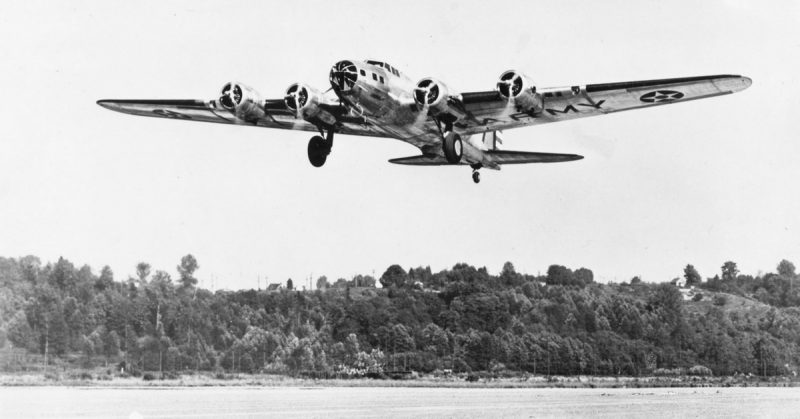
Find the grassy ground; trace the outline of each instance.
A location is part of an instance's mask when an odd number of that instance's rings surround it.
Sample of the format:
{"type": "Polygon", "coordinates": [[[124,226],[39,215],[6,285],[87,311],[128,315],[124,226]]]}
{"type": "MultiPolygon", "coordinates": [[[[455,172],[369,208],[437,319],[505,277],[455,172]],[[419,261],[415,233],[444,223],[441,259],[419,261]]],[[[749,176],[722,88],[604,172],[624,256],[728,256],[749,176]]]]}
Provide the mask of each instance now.
{"type": "Polygon", "coordinates": [[[156,372],[154,379],[146,380],[141,377],[122,377],[88,372],[61,374],[39,374],[21,373],[0,375],[0,386],[85,386],[108,387],[193,387],[216,386],[303,387],[440,387],[463,388],[638,388],[661,387],[731,387],[770,386],[791,387],[800,386],[800,380],[783,377],[764,379],[753,377],[645,377],[533,376],[502,378],[479,377],[463,375],[435,376],[423,376],[416,378],[395,380],[359,378],[355,379],[312,379],[298,378],[276,375],[263,375],[233,374],[217,375],[200,373],[175,376],[171,378],[159,379],[156,372]]]}

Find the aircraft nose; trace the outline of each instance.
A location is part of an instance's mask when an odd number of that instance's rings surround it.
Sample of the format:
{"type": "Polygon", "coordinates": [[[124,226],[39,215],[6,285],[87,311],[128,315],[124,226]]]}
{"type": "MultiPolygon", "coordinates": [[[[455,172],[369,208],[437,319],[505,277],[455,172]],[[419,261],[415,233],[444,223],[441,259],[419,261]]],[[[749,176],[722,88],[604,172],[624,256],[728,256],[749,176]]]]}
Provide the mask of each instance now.
{"type": "Polygon", "coordinates": [[[352,61],[346,60],[335,63],[331,70],[329,78],[332,88],[339,92],[346,92],[352,89],[358,77],[358,69],[352,61]]]}

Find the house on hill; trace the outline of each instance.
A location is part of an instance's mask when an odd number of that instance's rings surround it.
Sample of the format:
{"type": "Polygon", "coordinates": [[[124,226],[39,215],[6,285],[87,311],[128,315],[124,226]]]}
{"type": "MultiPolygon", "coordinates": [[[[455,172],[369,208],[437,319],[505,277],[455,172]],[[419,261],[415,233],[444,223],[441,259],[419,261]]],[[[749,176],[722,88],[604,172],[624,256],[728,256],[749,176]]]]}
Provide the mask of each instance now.
{"type": "Polygon", "coordinates": [[[284,287],[282,283],[271,283],[273,284],[269,284],[266,289],[267,292],[278,292],[284,288],[282,287],[284,287]]]}
{"type": "Polygon", "coordinates": [[[679,288],[686,288],[686,279],[682,277],[677,277],[672,280],[671,283],[679,288]]]}
{"type": "Polygon", "coordinates": [[[692,299],[695,294],[695,290],[694,286],[686,286],[686,279],[681,277],[672,280],[671,283],[677,287],[681,293],[684,301],[688,301],[692,299]]]}

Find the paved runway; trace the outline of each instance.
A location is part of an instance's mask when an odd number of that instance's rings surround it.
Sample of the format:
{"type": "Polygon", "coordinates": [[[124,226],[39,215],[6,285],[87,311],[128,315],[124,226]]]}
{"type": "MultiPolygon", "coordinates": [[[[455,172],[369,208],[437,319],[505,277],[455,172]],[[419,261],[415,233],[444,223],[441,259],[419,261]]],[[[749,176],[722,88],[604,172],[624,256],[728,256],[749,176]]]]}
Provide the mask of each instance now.
{"type": "Polygon", "coordinates": [[[379,417],[383,418],[408,417],[646,417],[796,417],[800,414],[800,388],[600,389],[485,389],[358,387],[304,388],[290,387],[253,388],[233,387],[168,388],[128,388],[0,387],[0,418],[91,418],[288,417],[379,417]]]}

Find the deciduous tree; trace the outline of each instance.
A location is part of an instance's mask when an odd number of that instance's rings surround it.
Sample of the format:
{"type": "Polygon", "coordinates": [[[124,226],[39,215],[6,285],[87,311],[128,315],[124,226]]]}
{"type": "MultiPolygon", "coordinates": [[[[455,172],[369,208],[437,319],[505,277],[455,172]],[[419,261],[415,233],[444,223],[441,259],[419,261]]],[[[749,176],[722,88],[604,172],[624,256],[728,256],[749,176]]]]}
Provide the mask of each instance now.
{"type": "Polygon", "coordinates": [[[689,287],[698,285],[702,282],[702,278],[696,269],[691,264],[687,264],[684,270],[684,277],[686,281],[686,286],[689,287]]]}
{"type": "Polygon", "coordinates": [[[196,285],[198,281],[194,276],[194,273],[199,267],[197,260],[190,254],[185,255],[187,256],[182,257],[180,264],[177,268],[180,276],[180,283],[183,288],[188,288],[196,285]]]}
{"type": "Polygon", "coordinates": [[[731,261],[726,261],[721,268],[722,272],[722,281],[731,281],[735,280],[739,272],[736,263],[731,261]]]}

